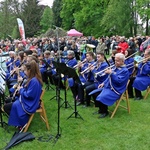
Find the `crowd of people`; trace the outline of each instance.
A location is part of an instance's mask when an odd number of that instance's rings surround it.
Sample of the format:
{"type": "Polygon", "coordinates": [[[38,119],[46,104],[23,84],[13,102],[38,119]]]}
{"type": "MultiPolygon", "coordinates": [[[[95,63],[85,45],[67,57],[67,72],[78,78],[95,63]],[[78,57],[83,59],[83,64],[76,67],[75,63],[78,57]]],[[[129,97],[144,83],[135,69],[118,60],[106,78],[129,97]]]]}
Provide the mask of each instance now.
{"type": "Polygon", "coordinates": [[[5,101],[3,108],[9,117],[8,124],[13,126],[22,127],[26,124],[31,114],[34,113],[39,106],[39,101],[43,83],[47,85],[52,84],[59,86],[60,89],[65,89],[64,81],[68,81],[68,84],[71,90],[72,94],[78,105],[83,105],[83,107],[90,107],[91,97],[95,101],[95,106],[99,108],[97,113],[100,114],[99,118],[105,118],[108,114],[108,107],[114,104],[120,97],[123,92],[128,88],[129,97],[138,100],[142,99],[142,91],[146,90],[149,85],[150,87],[150,37],[138,37],[126,39],[125,37],[115,36],[111,37],[103,37],[96,39],[93,37],[83,37],[77,38],[73,37],[59,38],[61,39],[51,38],[28,38],[22,41],[16,40],[2,40],[0,44],[2,49],[0,49],[1,55],[8,53],[10,58],[5,60],[7,68],[5,78],[9,92],[9,97],[5,101]],[[66,66],[76,70],[79,77],[77,82],[77,78],[76,78],[65,75],[60,75],[58,70],[54,64],[55,62],[67,65],[66,66]],[[137,53],[137,51],[141,58],[140,62],[136,62],[137,66],[135,64],[135,60],[134,58],[137,53]],[[106,55],[110,55],[110,58],[106,58],[106,55]],[[134,96],[133,88],[136,91],[134,96]],[[130,79],[128,87],[127,84],[130,79]]]}

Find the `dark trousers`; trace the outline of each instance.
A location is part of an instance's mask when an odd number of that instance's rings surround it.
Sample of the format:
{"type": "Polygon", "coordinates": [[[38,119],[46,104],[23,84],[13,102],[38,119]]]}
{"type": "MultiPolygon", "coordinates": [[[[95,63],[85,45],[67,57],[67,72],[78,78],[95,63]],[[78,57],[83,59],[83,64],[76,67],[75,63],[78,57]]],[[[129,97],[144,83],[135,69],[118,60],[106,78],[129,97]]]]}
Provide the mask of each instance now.
{"type": "Polygon", "coordinates": [[[10,115],[11,110],[13,103],[8,103],[3,106],[5,107],[3,107],[5,112],[9,115],[10,115]]]}
{"type": "Polygon", "coordinates": [[[129,97],[134,97],[133,91],[133,87],[132,86],[135,79],[135,77],[130,77],[130,81],[128,85],[128,93],[129,97]]]}
{"type": "MultiPolygon", "coordinates": [[[[135,77],[130,77],[130,81],[128,87],[128,91],[129,97],[134,97],[133,91],[133,87],[132,86],[135,79],[135,77]]],[[[135,97],[142,97],[142,95],[141,91],[135,88],[134,89],[135,93],[135,97]]]]}
{"type": "Polygon", "coordinates": [[[99,106],[99,112],[104,113],[108,113],[108,106],[99,101],[97,101],[99,106]]]}
{"type": "Polygon", "coordinates": [[[90,105],[91,95],[88,94],[93,91],[93,90],[97,88],[95,88],[95,83],[93,83],[89,82],[89,83],[85,88],[86,93],[85,98],[86,104],[89,105],[90,105]]]}

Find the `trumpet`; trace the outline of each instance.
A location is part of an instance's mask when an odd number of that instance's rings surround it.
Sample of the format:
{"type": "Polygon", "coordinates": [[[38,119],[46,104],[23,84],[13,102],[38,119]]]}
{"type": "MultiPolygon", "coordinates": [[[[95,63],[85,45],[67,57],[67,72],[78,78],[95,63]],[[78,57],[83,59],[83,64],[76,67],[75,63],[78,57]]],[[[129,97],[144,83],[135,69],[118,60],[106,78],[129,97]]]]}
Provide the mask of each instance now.
{"type": "Polygon", "coordinates": [[[75,69],[80,65],[78,64],[82,64],[86,62],[88,60],[84,59],[83,61],[79,62],[77,62],[79,63],[72,68],[75,69]]]}
{"type": "Polygon", "coordinates": [[[144,58],[140,60],[136,63],[136,65],[142,62],[146,62],[149,58],[150,60],[150,56],[145,58],[144,58]]]}
{"type": "Polygon", "coordinates": [[[84,70],[81,72],[79,73],[82,74],[83,74],[87,72],[87,70],[88,72],[90,68],[94,66],[96,67],[97,61],[95,62],[88,67],[84,70]]]}
{"type": "Polygon", "coordinates": [[[100,74],[104,72],[108,69],[110,69],[114,67],[115,65],[116,64],[112,65],[94,74],[95,78],[96,77],[100,74]]]}

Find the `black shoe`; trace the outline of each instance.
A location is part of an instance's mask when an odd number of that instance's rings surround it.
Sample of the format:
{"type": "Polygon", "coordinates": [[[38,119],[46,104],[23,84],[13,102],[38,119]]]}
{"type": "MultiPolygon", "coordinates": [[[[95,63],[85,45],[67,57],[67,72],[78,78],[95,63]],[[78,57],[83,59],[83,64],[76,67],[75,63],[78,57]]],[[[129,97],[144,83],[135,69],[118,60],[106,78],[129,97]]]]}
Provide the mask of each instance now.
{"type": "Polygon", "coordinates": [[[90,105],[91,104],[86,105],[88,104],[84,105],[83,104],[83,108],[89,107],[90,105]]]}
{"type": "Polygon", "coordinates": [[[92,113],[93,115],[100,114],[102,113],[99,111],[94,112],[92,113]]]}
{"type": "Polygon", "coordinates": [[[76,106],[83,105],[85,103],[81,102],[78,102],[77,101],[76,106]]]}
{"type": "Polygon", "coordinates": [[[143,99],[143,96],[139,97],[135,97],[134,100],[139,100],[143,99]]]}
{"type": "Polygon", "coordinates": [[[108,116],[109,113],[103,113],[98,117],[101,118],[106,118],[104,117],[108,116]]]}
{"type": "Polygon", "coordinates": [[[134,98],[134,96],[129,95],[129,98],[134,98]]]}

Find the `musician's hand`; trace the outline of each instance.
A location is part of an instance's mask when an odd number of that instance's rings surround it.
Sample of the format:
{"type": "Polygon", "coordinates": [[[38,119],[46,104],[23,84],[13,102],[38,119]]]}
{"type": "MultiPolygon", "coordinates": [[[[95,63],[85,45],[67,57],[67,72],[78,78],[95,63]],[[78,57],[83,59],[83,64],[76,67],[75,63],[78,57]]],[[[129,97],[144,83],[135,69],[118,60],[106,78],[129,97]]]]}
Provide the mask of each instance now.
{"type": "Polygon", "coordinates": [[[22,82],[23,78],[20,76],[18,76],[18,82],[22,82]]]}
{"type": "Polygon", "coordinates": [[[100,83],[102,84],[99,84],[98,88],[102,88],[104,85],[104,83],[100,83]]]}
{"type": "Polygon", "coordinates": [[[108,68],[105,72],[107,74],[111,74],[112,73],[112,69],[108,68]]]}
{"type": "Polygon", "coordinates": [[[17,89],[19,92],[21,88],[24,88],[22,86],[18,86],[17,89]]]}

